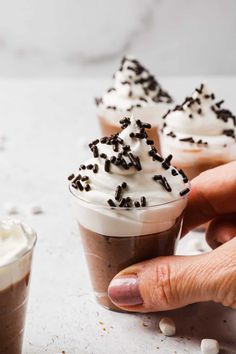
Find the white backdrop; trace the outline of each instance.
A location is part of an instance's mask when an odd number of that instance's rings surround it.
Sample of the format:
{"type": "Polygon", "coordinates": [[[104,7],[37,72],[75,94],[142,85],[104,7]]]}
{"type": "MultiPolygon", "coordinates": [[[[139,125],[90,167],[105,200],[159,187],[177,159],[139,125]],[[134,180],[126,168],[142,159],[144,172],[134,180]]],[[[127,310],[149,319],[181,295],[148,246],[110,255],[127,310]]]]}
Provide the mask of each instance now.
{"type": "Polygon", "coordinates": [[[109,75],[116,67],[120,57],[127,53],[131,53],[139,57],[153,71],[162,75],[219,74],[236,74],[236,23],[235,19],[236,9],[236,0],[77,0],[1,0],[0,5],[0,76],[30,76],[81,75],[98,76],[109,75]]]}

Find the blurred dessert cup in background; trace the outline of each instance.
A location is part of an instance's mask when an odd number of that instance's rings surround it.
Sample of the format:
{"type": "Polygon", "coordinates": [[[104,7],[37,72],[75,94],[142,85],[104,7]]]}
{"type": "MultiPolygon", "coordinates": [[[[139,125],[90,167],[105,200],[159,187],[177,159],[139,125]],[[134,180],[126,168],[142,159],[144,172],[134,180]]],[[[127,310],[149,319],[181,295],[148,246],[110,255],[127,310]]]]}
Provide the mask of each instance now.
{"type": "Polygon", "coordinates": [[[120,126],[119,121],[124,117],[129,117],[133,114],[136,119],[144,120],[152,125],[152,127],[148,132],[149,139],[153,140],[158,150],[159,150],[159,141],[157,133],[157,130],[160,126],[162,117],[165,113],[173,104],[173,100],[166,90],[164,91],[153,75],[149,73],[149,71],[141,65],[139,61],[129,56],[122,58],[120,67],[113,76],[113,84],[102,97],[95,99],[97,106],[97,113],[101,128],[102,135],[107,136],[120,132],[120,126]]]}
{"type": "Polygon", "coordinates": [[[167,113],[163,118],[163,124],[160,136],[161,148],[163,156],[168,156],[170,152],[174,155],[172,162],[175,167],[184,171],[190,180],[204,171],[232,161],[236,159],[236,148],[235,129],[236,121],[235,117],[230,110],[223,108],[224,100],[217,100],[214,93],[208,91],[206,84],[202,84],[195,91],[191,97],[187,97],[182,104],[178,105],[167,113]]]}

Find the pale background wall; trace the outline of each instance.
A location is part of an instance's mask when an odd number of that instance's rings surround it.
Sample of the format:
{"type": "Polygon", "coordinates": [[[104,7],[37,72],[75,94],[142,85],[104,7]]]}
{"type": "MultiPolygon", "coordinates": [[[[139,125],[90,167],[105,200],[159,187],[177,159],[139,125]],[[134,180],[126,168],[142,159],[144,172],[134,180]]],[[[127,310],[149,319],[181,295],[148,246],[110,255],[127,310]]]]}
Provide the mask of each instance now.
{"type": "Polygon", "coordinates": [[[221,74],[236,74],[236,0],[230,0],[56,0],[0,0],[0,76],[70,76],[79,75],[100,76],[109,75],[116,67],[120,57],[127,53],[132,53],[140,58],[149,68],[162,75],[221,74]]]}

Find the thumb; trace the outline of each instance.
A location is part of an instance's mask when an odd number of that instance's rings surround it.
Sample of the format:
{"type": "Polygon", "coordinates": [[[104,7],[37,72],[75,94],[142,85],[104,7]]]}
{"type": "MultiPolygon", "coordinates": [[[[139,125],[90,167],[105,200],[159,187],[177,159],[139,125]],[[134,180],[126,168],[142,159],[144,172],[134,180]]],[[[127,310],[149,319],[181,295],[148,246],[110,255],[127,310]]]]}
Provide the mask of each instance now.
{"type": "Polygon", "coordinates": [[[212,300],[223,304],[227,306],[236,307],[236,257],[234,252],[236,245],[236,238],[209,253],[195,256],[178,256],[162,257],[139,263],[124,270],[117,275],[111,282],[108,290],[108,294],[112,302],[123,310],[137,312],[148,312],[163,311],[181,307],[192,303],[212,300]]]}

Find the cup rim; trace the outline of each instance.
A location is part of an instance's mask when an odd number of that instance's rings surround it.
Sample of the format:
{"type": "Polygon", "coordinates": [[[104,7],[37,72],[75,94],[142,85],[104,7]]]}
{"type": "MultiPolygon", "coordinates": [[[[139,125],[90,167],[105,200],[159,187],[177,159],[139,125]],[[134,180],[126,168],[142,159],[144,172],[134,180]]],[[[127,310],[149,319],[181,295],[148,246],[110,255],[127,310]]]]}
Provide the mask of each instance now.
{"type": "Polygon", "coordinates": [[[155,205],[148,206],[135,208],[133,207],[118,207],[116,206],[114,207],[103,205],[96,203],[90,201],[80,197],[81,196],[77,195],[75,191],[71,185],[71,183],[69,183],[69,187],[68,187],[71,194],[77,199],[84,203],[85,203],[90,206],[94,206],[100,208],[110,210],[120,211],[133,210],[137,211],[148,210],[152,208],[160,207],[163,206],[171,204],[178,201],[183,200],[187,198],[191,190],[191,185],[189,181],[188,183],[189,191],[185,195],[167,202],[155,204],[155,205]]]}
{"type": "Polygon", "coordinates": [[[33,250],[37,242],[37,234],[33,228],[32,228],[27,224],[19,220],[19,219],[7,217],[2,217],[1,216],[0,221],[12,221],[19,222],[20,225],[22,229],[25,234],[30,235],[31,238],[32,236],[32,242],[28,248],[22,253],[12,260],[11,260],[7,262],[2,265],[0,265],[0,269],[2,269],[10,265],[15,263],[26,256],[28,254],[33,250]]]}

